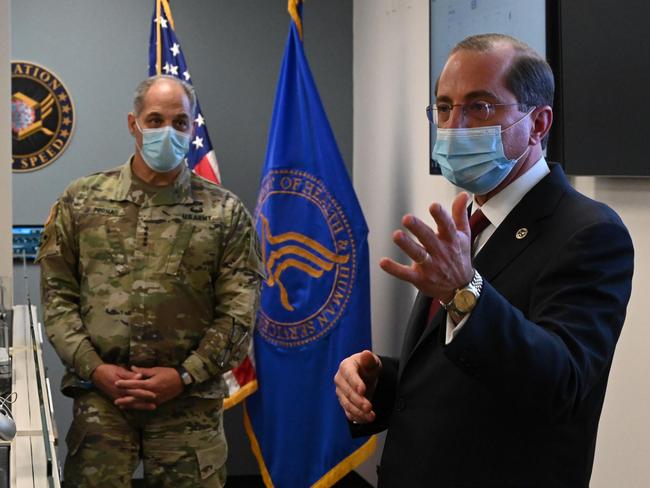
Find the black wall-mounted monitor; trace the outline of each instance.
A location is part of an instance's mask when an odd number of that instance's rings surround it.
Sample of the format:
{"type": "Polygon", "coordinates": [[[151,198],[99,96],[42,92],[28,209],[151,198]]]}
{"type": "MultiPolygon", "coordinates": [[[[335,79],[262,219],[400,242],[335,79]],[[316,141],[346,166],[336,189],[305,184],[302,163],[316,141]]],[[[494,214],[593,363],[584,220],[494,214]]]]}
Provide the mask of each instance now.
{"type": "Polygon", "coordinates": [[[36,258],[40,244],[40,240],[43,229],[43,225],[13,225],[13,259],[15,260],[22,261],[24,256],[28,262],[33,262],[36,258]]]}
{"type": "Polygon", "coordinates": [[[647,26],[650,15],[650,2],[639,0],[616,2],[609,0],[548,0],[548,57],[556,78],[555,119],[549,141],[548,153],[549,159],[563,162],[566,173],[573,175],[616,176],[650,176],[648,121],[650,114],[650,31],[647,26]]]}

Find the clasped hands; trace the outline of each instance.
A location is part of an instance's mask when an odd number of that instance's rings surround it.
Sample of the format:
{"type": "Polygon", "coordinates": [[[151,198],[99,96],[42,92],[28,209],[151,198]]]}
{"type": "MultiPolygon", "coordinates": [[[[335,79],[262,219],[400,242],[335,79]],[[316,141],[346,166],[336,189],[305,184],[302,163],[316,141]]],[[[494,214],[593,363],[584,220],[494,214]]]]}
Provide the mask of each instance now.
{"type": "MultiPolygon", "coordinates": [[[[382,269],[397,278],[411,283],[423,294],[447,303],[451,300],[456,289],[470,282],[474,273],[471,260],[471,240],[469,223],[466,210],[470,196],[463,192],[453,200],[451,216],[438,203],[434,203],[428,208],[437,226],[437,232],[413,215],[403,216],[402,223],[412,236],[401,230],[393,232],[393,240],[413,262],[409,265],[402,265],[389,258],[382,258],[379,264],[382,269]]],[[[374,421],[376,417],[371,400],[377,385],[382,366],[380,358],[375,354],[367,350],[348,357],[341,362],[334,378],[337,396],[347,418],[354,423],[368,423],[374,421]]]]}
{"type": "Polygon", "coordinates": [[[178,373],[174,368],[164,367],[142,368],[132,366],[130,370],[120,366],[111,364],[102,364],[93,371],[91,379],[96,387],[114,401],[115,405],[124,409],[151,410],[179,395],[183,390],[183,384],[178,373]]]}

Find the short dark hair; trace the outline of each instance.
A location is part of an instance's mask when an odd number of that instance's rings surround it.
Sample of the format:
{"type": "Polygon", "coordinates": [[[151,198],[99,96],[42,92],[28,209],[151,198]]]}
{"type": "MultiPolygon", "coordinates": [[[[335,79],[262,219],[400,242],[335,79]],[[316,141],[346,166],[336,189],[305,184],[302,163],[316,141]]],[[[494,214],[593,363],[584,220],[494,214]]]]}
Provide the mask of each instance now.
{"type": "MultiPolygon", "coordinates": [[[[547,61],[538,53],[528,45],[509,35],[494,33],[471,35],[454,46],[450,53],[450,56],[456,52],[462,50],[485,52],[493,50],[498,43],[505,43],[511,45],[516,53],[509,70],[506,74],[505,79],[506,86],[515,96],[520,105],[519,109],[524,112],[534,106],[553,106],[555,84],[552,70],[547,61]]],[[[548,138],[548,134],[542,141],[542,147],[545,148],[548,138]]]]}
{"type": "Polygon", "coordinates": [[[516,54],[509,71],[506,75],[506,86],[516,97],[519,103],[530,106],[552,105],[554,94],[554,80],[552,71],[546,60],[528,45],[511,36],[501,34],[491,33],[470,36],[459,42],[452,50],[450,55],[460,50],[466,50],[483,52],[492,50],[497,43],[508,43],[515,49],[516,54]]]}
{"type": "Polygon", "coordinates": [[[144,99],[148,91],[155,82],[159,80],[164,79],[176,82],[182,87],[188,99],[190,106],[190,116],[194,115],[196,104],[196,97],[194,89],[190,84],[178,78],[168,75],[154,75],[142,81],[137,87],[134,95],[133,104],[134,112],[137,117],[140,114],[144,106],[144,99]]]}

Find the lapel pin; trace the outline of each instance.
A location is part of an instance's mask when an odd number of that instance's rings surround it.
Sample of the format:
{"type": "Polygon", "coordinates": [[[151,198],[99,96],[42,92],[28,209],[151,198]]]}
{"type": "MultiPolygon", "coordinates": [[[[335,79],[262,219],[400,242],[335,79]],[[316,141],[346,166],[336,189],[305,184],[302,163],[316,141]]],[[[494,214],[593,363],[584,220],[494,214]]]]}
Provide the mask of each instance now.
{"type": "Polygon", "coordinates": [[[520,228],[520,229],[516,231],[515,235],[516,239],[520,240],[525,238],[526,237],[528,233],[528,229],[526,228],[520,228]]]}

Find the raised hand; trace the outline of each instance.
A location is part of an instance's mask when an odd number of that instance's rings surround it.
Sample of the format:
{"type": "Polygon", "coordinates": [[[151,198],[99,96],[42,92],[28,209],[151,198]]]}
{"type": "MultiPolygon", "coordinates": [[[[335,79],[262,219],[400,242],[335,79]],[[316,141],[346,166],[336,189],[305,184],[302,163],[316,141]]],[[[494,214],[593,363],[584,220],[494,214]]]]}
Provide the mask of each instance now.
{"type": "Polygon", "coordinates": [[[382,258],[379,265],[383,270],[399,279],[412,283],[421,293],[445,302],[450,301],[456,289],[469,283],[473,276],[471,253],[470,231],[466,208],[470,197],[467,193],[462,192],[452,202],[452,214],[450,215],[437,203],[432,203],[429,210],[437,226],[437,232],[413,215],[406,214],[402,220],[403,225],[415,238],[400,229],[393,233],[393,240],[414,262],[410,265],[402,265],[389,258],[382,258]]]}

